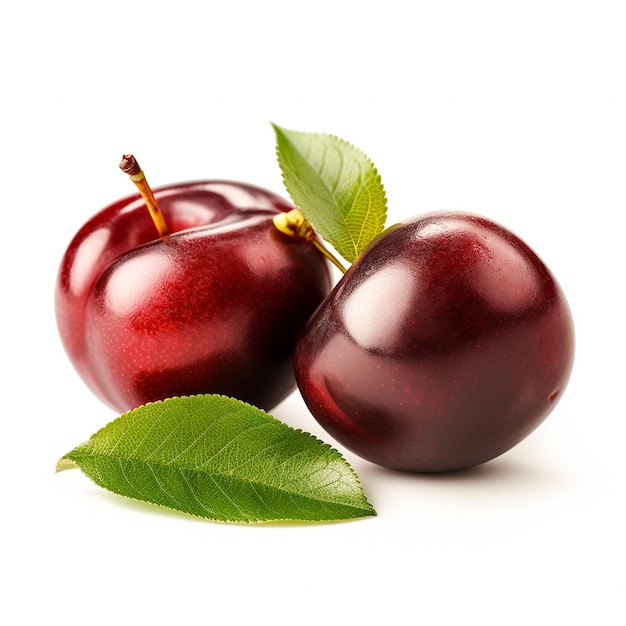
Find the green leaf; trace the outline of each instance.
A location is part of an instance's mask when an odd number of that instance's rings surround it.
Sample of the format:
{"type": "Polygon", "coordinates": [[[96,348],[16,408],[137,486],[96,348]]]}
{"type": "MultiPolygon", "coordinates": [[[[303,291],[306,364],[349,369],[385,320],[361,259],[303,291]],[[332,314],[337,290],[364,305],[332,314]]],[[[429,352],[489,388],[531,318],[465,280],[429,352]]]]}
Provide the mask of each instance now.
{"type": "Polygon", "coordinates": [[[259,409],[237,400],[216,394],[174,398],[145,405],[122,415],[59,460],[56,471],[78,467],[99,486],[123,496],[152,503],[211,520],[226,522],[256,522],[281,520],[326,521],[358,518],[377,515],[366,498],[354,471],[338,452],[311,435],[292,428],[259,409]]]}
{"type": "Polygon", "coordinates": [[[364,153],[347,142],[332,135],[291,131],[273,125],[277,139],[277,155],[286,188],[295,204],[302,212],[322,238],[332,244],[339,254],[352,263],[369,243],[383,231],[386,218],[386,195],[379,175],[373,164],[364,153]]]}

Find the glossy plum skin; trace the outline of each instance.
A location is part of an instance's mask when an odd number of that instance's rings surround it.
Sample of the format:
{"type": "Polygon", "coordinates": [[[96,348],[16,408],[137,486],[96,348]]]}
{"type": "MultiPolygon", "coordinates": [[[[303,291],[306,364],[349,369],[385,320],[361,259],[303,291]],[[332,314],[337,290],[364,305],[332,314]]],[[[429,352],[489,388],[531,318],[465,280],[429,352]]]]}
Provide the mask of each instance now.
{"type": "Polygon", "coordinates": [[[148,402],[178,395],[217,393],[232,396],[267,410],[276,405],[296,388],[291,358],[299,331],[332,286],[328,264],[310,243],[283,235],[272,224],[273,215],[294,208],[279,196],[255,186],[227,181],[197,181],[170,185],[153,191],[171,231],[167,242],[161,240],[139,194],[123,199],[102,210],[84,225],[71,242],[61,262],[55,290],[55,308],[60,337],[76,370],[96,395],[120,413],[148,402]]]}
{"type": "Polygon", "coordinates": [[[489,220],[467,213],[444,212],[427,214],[389,230],[366,249],[307,324],[299,340],[294,359],[297,382],[305,402],[319,423],[340,443],[358,455],[381,466],[413,472],[440,472],[458,470],[481,464],[504,453],[531,433],[549,415],[567,385],[574,359],[574,329],[570,310],[559,284],[536,254],[514,234],[489,220]]]}

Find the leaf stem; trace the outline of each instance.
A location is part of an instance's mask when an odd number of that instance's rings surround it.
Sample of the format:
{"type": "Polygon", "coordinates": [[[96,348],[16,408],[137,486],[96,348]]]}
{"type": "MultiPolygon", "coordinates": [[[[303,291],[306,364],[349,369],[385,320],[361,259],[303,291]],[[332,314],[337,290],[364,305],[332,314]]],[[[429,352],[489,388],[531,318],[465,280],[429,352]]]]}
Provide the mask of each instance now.
{"type": "Polygon", "coordinates": [[[166,242],[169,237],[169,231],[163,214],[146,179],[145,175],[134,156],[131,154],[124,154],[119,165],[120,169],[127,174],[136,186],[145,202],[149,213],[154,223],[160,237],[166,242]]]}
{"type": "Polygon", "coordinates": [[[281,232],[291,237],[310,241],[317,250],[334,265],[338,268],[341,273],[345,274],[347,270],[343,265],[326,247],[320,239],[310,223],[299,209],[294,209],[288,212],[279,214],[273,217],[274,226],[281,232]]]}
{"type": "Polygon", "coordinates": [[[311,241],[315,248],[323,254],[331,263],[337,267],[342,274],[344,274],[347,272],[347,268],[341,264],[339,260],[327,249],[317,236],[311,241]]]}

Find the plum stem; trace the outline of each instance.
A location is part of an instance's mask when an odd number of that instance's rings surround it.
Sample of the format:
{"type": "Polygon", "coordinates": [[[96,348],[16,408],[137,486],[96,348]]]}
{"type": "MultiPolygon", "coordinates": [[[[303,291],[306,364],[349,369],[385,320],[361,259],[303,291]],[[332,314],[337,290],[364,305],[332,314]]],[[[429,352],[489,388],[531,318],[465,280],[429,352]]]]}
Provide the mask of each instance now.
{"type": "Polygon", "coordinates": [[[310,223],[299,209],[294,209],[288,212],[277,214],[273,219],[274,225],[279,231],[293,238],[303,239],[312,243],[315,248],[323,254],[331,263],[337,267],[342,274],[345,274],[347,270],[343,265],[324,245],[310,223]]]}
{"type": "Polygon", "coordinates": [[[124,154],[119,165],[120,169],[127,174],[136,186],[145,202],[149,213],[160,237],[166,242],[169,237],[169,231],[163,214],[146,179],[145,174],[132,154],[124,154]]]}

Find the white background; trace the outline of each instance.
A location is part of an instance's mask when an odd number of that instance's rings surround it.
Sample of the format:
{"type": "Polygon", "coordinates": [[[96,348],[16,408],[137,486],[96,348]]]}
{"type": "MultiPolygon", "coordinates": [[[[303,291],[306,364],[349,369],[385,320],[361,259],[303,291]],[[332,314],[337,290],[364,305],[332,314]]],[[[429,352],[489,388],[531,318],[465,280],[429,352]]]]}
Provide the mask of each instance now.
{"type": "MultiPolygon", "coordinates": [[[[620,1],[430,2],[383,1],[250,2],[27,2],[5,3],[0,11],[2,235],[2,499],[0,623],[11,624],[76,623],[191,623],[466,624],[625,624],[624,348],[624,214],[626,195],[626,21],[620,1]],[[338,134],[359,146],[375,161],[386,185],[391,221],[438,208],[480,212],[510,227],[532,245],[554,271],[569,298],[577,328],[577,357],[571,383],[556,410],[534,434],[503,457],[472,471],[444,476],[405,475],[383,470],[346,452],[379,516],[364,521],[321,525],[232,526],[205,522],[124,500],[99,489],[78,471],[54,474],[56,460],[115,416],[79,382],[58,340],[53,313],[53,287],[59,259],[78,227],[104,205],[133,191],[116,166],[122,153],[135,152],[153,185],[198,178],[230,178],[256,183],[284,194],[269,121],[294,129],[338,134]]],[[[328,440],[295,394],[273,412],[276,417],[328,440]]]]}

